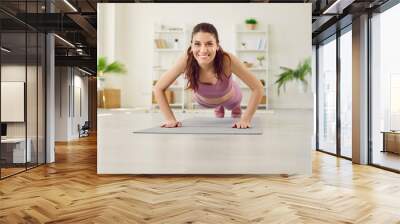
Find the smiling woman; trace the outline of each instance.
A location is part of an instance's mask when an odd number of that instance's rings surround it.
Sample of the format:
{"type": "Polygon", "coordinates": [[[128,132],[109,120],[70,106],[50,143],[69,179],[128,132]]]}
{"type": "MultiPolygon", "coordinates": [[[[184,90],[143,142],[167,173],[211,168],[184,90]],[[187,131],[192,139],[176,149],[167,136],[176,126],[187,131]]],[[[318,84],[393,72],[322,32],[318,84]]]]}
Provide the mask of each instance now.
{"type": "Polygon", "coordinates": [[[121,109],[98,109],[97,174],[311,174],[311,138],[313,134],[313,97],[288,88],[285,97],[275,96],[276,90],[272,84],[280,65],[295,66],[291,62],[297,62],[311,55],[311,9],[310,4],[177,4],[99,4],[98,25],[98,53],[126,64],[129,73],[121,79],[111,83],[121,90],[121,109]],[[258,18],[257,30],[247,30],[244,23],[246,18],[258,18]],[[270,111],[256,109],[264,93],[268,98],[270,111]],[[260,54],[265,57],[262,68],[256,58],[260,54]],[[251,68],[245,66],[244,61],[254,64],[251,68]],[[260,79],[266,84],[263,89],[260,79]],[[282,14],[289,15],[282,20],[282,14]],[[245,43],[246,48],[242,47],[241,43],[245,43]]]}
{"type": "Polygon", "coordinates": [[[251,125],[251,120],[254,114],[263,94],[263,88],[261,84],[257,79],[240,61],[237,57],[223,50],[219,43],[219,39],[217,30],[212,24],[206,23],[199,23],[193,29],[191,37],[191,44],[187,50],[186,54],[182,55],[174,66],[164,73],[160,79],[154,87],[154,94],[162,112],[166,120],[160,127],[173,128],[180,127],[181,123],[175,117],[166,99],[165,92],[172,83],[177,79],[180,74],[184,73],[185,77],[188,81],[187,89],[192,89],[194,93],[193,99],[202,106],[208,108],[214,108],[215,116],[219,118],[223,118],[225,108],[232,111],[230,116],[241,119],[234,123],[232,127],[237,128],[249,128],[251,125]],[[242,94],[239,86],[232,78],[232,73],[236,74],[240,79],[252,89],[252,94],[247,108],[242,117],[241,105],[242,94]]]}

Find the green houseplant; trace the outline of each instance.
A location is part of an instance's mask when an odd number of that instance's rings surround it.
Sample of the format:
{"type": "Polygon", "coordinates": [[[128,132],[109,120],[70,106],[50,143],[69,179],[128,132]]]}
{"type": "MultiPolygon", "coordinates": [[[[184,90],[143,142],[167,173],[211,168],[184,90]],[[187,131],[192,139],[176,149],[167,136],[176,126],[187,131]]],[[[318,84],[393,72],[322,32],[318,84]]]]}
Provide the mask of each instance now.
{"type": "Polygon", "coordinates": [[[121,63],[117,61],[112,62],[108,65],[106,57],[99,57],[98,60],[97,68],[98,90],[99,91],[98,96],[98,108],[115,108],[120,107],[120,89],[109,89],[111,88],[106,89],[104,86],[105,79],[105,75],[110,73],[115,74],[125,74],[126,72],[125,66],[121,63]]]}
{"type": "Polygon", "coordinates": [[[262,67],[263,67],[263,65],[262,61],[265,60],[265,56],[263,55],[259,55],[255,58],[259,61],[259,66],[262,67]]]}
{"type": "Polygon", "coordinates": [[[308,58],[298,64],[297,68],[293,69],[285,67],[280,67],[283,71],[279,76],[275,83],[278,87],[278,96],[280,93],[280,88],[282,87],[285,89],[287,83],[292,81],[293,80],[298,82],[302,84],[304,88],[305,89],[306,89],[308,84],[306,80],[307,76],[311,74],[311,62],[310,58],[308,58]]]}
{"type": "Polygon", "coordinates": [[[105,74],[110,73],[118,74],[122,74],[126,73],[126,71],[125,66],[121,63],[117,61],[111,62],[113,63],[108,64],[107,61],[106,57],[101,57],[98,59],[97,70],[97,76],[100,77],[104,77],[105,74]]]}
{"type": "Polygon", "coordinates": [[[253,30],[255,29],[257,24],[257,20],[253,18],[250,18],[245,20],[246,25],[249,30],[253,30]]]}

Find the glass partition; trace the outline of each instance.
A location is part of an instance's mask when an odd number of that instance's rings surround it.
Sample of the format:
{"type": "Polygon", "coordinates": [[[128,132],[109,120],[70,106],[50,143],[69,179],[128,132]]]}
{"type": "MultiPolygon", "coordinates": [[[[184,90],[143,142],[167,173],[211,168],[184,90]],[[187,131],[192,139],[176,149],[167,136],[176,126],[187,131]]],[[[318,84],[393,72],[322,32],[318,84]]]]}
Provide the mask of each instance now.
{"type": "Polygon", "coordinates": [[[373,164],[391,169],[400,171],[400,91],[400,66],[398,54],[400,51],[400,33],[397,28],[400,20],[400,3],[384,12],[373,16],[371,20],[372,26],[372,52],[371,97],[371,118],[372,152],[371,159],[373,164]]]}
{"type": "Polygon", "coordinates": [[[352,38],[351,25],[348,31],[341,35],[340,40],[340,113],[341,129],[340,134],[341,144],[340,151],[342,156],[350,158],[352,157],[352,38]]]}
{"type": "Polygon", "coordinates": [[[318,87],[319,91],[318,96],[319,104],[318,113],[319,117],[318,128],[318,147],[320,150],[336,154],[336,84],[336,41],[335,37],[331,37],[332,40],[322,44],[319,46],[318,51],[319,60],[318,67],[318,87]]]}
{"type": "MultiPolygon", "coordinates": [[[[0,12],[0,37],[1,55],[0,59],[1,103],[0,107],[1,129],[2,137],[0,147],[0,178],[4,178],[41,164],[45,163],[45,61],[46,57],[45,46],[46,42],[44,34],[7,14],[0,12]]],[[[42,13],[44,1],[40,1],[28,2],[28,6],[26,5],[27,1],[19,1],[16,9],[15,4],[10,2],[2,2],[0,6],[10,9],[15,8],[18,16],[24,16],[24,12],[35,13],[42,13]]]]}
{"type": "Polygon", "coordinates": [[[26,37],[26,32],[14,32],[4,33],[1,34],[1,44],[2,48],[1,55],[1,118],[2,124],[6,124],[6,133],[2,136],[1,145],[1,156],[2,166],[1,175],[4,177],[20,172],[26,169],[26,161],[30,162],[31,152],[26,150],[27,143],[26,140],[26,104],[26,79],[27,69],[26,62],[27,58],[26,37]]]}
{"type": "Polygon", "coordinates": [[[38,132],[38,101],[37,103],[38,93],[37,83],[38,77],[38,47],[37,49],[38,41],[38,36],[36,32],[30,32],[30,30],[27,34],[27,83],[27,96],[26,100],[27,105],[26,109],[27,113],[27,151],[31,153],[27,154],[31,157],[28,159],[27,168],[33,167],[37,165],[37,161],[38,153],[37,154],[38,146],[37,136],[38,132]]]}

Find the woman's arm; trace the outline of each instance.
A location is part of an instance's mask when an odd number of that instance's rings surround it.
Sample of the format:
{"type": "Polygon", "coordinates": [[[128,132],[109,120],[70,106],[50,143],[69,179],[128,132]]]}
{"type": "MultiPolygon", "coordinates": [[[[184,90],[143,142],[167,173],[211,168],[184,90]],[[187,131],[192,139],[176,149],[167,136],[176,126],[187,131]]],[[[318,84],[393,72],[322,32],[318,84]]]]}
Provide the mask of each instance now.
{"type": "Polygon", "coordinates": [[[263,87],[260,81],[256,77],[256,76],[251,73],[240,60],[239,58],[232,54],[229,54],[231,61],[231,66],[232,72],[240,78],[252,91],[250,99],[247,108],[241,118],[239,122],[235,123],[234,127],[239,128],[246,128],[250,127],[250,123],[253,116],[257,108],[257,107],[261,100],[264,93],[263,87]]]}
{"type": "Polygon", "coordinates": [[[187,54],[186,56],[186,52],[184,55],[180,56],[175,64],[167,71],[162,75],[153,88],[154,95],[159,105],[160,109],[163,114],[166,121],[161,127],[178,127],[182,125],[177,121],[172,111],[166,98],[165,91],[184,71],[186,66],[187,54]]]}

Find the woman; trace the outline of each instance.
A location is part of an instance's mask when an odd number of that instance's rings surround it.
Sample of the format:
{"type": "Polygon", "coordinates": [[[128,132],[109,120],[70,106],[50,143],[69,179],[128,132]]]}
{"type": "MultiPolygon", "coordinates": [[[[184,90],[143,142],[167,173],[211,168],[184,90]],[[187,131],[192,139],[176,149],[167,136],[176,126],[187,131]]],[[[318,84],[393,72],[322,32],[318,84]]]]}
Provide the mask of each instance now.
{"type": "Polygon", "coordinates": [[[231,116],[240,119],[233,124],[232,128],[249,128],[252,118],[263,95],[263,87],[261,83],[244,65],[237,57],[224,51],[219,44],[219,40],[217,30],[212,24],[206,23],[200,23],[195,26],[192,33],[191,44],[186,53],[179,58],[173,67],[163,74],[154,87],[153,92],[166,121],[160,126],[168,128],[181,127],[182,124],[176,119],[166,99],[165,90],[177,79],[180,74],[185,73],[185,77],[188,81],[188,87],[194,91],[194,95],[193,99],[202,106],[216,109],[214,110],[216,117],[224,117],[224,108],[231,110],[231,116]],[[242,115],[240,106],[242,94],[238,85],[232,78],[232,73],[238,76],[252,91],[250,99],[246,110],[242,115]]]}

